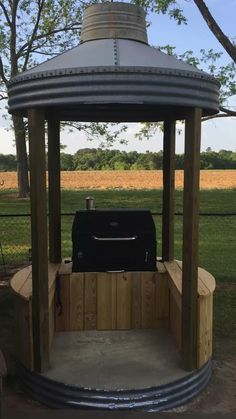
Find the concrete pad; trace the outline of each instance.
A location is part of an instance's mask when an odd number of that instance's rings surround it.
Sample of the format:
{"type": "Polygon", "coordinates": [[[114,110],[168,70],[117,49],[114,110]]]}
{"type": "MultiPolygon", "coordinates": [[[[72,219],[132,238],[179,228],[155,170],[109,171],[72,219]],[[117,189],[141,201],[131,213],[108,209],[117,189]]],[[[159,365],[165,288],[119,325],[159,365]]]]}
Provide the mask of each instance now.
{"type": "Polygon", "coordinates": [[[174,381],[188,375],[180,366],[180,357],[174,341],[171,335],[166,330],[137,330],[119,331],[92,331],[70,332],[60,332],[55,334],[51,355],[51,367],[49,371],[43,375],[54,380],[67,384],[87,388],[111,390],[141,389],[166,384],[174,381]]]}

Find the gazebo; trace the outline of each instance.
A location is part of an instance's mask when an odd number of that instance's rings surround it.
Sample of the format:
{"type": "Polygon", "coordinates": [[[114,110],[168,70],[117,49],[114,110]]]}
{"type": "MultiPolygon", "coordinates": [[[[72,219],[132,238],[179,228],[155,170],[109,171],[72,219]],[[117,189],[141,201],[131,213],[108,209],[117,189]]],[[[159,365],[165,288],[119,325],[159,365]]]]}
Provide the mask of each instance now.
{"type": "MultiPolygon", "coordinates": [[[[117,2],[92,5],[85,10],[80,41],[78,46],[15,77],[9,84],[9,113],[28,117],[29,134],[31,222],[32,230],[32,265],[18,272],[13,278],[11,284],[17,295],[18,325],[18,373],[24,389],[35,398],[51,406],[108,409],[142,408],[159,410],[182,404],[196,395],[208,384],[211,373],[212,333],[212,301],[215,284],[214,279],[209,273],[198,267],[199,189],[201,117],[217,113],[219,84],[213,77],[148,45],[144,9],[131,4],[117,2]],[[71,273],[71,264],[65,264],[61,258],[60,153],[60,121],[155,122],[164,121],[162,252],[159,259],[157,272],[97,273],[71,273]],[[52,367],[52,352],[57,334],[66,333],[69,345],[68,333],[86,333],[91,330],[102,330],[99,339],[110,330],[141,330],[152,329],[161,334],[164,329],[174,337],[176,353],[180,354],[181,362],[179,366],[181,373],[162,381],[157,377],[141,386],[135,387],[135,382],[126,387],[122,383],[119,388],[81,382],[74,384],[50,374],[52,367]],[[175,128],[176,120],[185,120],[185,149],[183,215],[183,241],[182,262],[174,260],[174,182],[175,128]],[[48,188],[49,230],[47,226],[47,201],[45,147],[45,120],[47,124],[48,146],[48,188]],[[55,304],[56,284],[59,280],[64,307],[60,318],[55,304]],[[75,312],[75,320],[71,322],[75,312]]],[[[163,350],[160,362],[165,364],[165,355],[168,351],[163,350]]]]}

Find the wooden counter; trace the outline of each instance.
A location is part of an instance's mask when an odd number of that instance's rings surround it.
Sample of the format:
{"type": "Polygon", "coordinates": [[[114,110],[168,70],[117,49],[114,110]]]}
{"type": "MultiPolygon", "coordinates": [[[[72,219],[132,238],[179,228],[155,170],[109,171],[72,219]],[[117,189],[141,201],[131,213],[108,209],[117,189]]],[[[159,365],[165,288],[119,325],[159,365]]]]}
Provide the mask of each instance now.
{"type": "Polygon", "coordinates": [[[121,272],[117,273],[109,272],[99,272],[71,273],[71,264],[64,265],[59,272],[61,289],[62,313],[56,316],[56,331],[81,330],[111,330],[118,329],[122,330],[134,328],[148,328],[167,327],[169,315],[169,294],[167,273],[162,264],[158,263],[159,272],[121,272]]]}
{"type": "MultiPolygon", "coordinates": [[[[182,263],[177,261],[163,263],[157,262],[158,272],[97,272],[71,273],[71,263],[63,263],[59,265],[49,264],[49,300],[50,346],[53,340],[54,332],[59,331],[100,330],[121,330],[130,329],[169,328],[174,336],[179,349],[181,349],[181,304],[182,282],[182,263]],[[56,276],[59,281],[59,286],[56,291],[56,276]],[[54,302],[59,299],[61,307],[54,302]]],[[[18,272],[11,280],[11,286],[17,295],[16,308],[16,321],[18,341],[18,356],[22,363],[33,370],[32,331],[32,274],[31,265],[18,272]]],[[[212,352],[212,320],[213,294],[215,287],[215,279],[207,272],[199,267],[198,272],[198,328],[197,332],[198,352],[198,367],[202,366],[209,358],[212,352]]]]}

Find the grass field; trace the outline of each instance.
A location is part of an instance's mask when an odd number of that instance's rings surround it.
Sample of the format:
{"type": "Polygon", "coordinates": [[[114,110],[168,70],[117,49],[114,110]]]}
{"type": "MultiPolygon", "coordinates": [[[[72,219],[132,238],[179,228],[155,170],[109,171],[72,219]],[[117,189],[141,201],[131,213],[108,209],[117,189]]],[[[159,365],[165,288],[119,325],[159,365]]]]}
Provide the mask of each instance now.
{"type": "MultiPolygon", "coordinates": [[[[224,337],[236,337],[236,263],[235,259],[236,251],[236,216],[228,216],[224,217],[216,216],[212,217],[206,216],[200,216],[200,231],[199,264],[215,276],[217,283],[217,289],[215,294],[214,313],[214,329],[217,336],[224,337]]],[[[162,212],[162,193],[161,189],[139,190],[89,190],[83,189],[81,190],[62,190],[62,213],[74,213],[77,209],[84,208],[84,200],[86,196],[91,195],[95,198],[95,207],[143,207],[148,208],[153,212],[162,212]]],[[[0,217],[0,228],[2,245],[6,262],[13,264],[20,264],[22,260],[27,261],[30,244],[30,217],[0,217]]],[[[201,190],[200,195],[200,213],[236,213],[236,189],[201,190]]],[[[30,214],[30,209],[29,199],[18,199],[15,190],[0,190],[0,214],[30,214]]],[[[62,238],[63,256],[71,256],[71,230],[73,215],[62,216],[62,238]]],[[[182,235],[182,216],[175,216],[175,257],[181,259],[182,235]]],[[[157,253],[161,256],[161,216],[154,216],[157,232],[157,253]]],[[[176,212],[182,212],[182,204],[183,194],[181,190],[177,190],[175,194],[176,202],[176,212]]],[[[1,253],[0,255],[0,269],[1,267],[1,253]]]]}
{"type": "MultiPolygon", "coordinates": [[[[236,246],[235,234],[236,230],[236,216],[230,216],[225,217],[215,216],[200,216],[200,233],[199,264],[211,272],[221,282],[232,282],[236,280],[236,268],[235,264],[236,246]]],[[[162,190],[75,190],[62,190],[62,213],[73,213],[78,209],[84,208],[84,199],[88,194],[94,196],[96,207],[104,208],[109,207],[144,207],[158,213],[162,212],[162,190]]],[[[14,260],[12,250],[16,249],[16,262],[28,257],[28,253],[30,246],[30,222],[29,217],[1,218],[2,243],[5,253],[6,262],[14,260]]],[[[236,212],[235,204],[236,200],[236,190],[231,189],[227,190],[201,190],[200,195],[200,213],[229,213],[236,212]]],[[[30,209],[29,199],[18,199],[14,190],[2,190],[0,194],[0,214],[30,214],[30,209]]],[[[73,215],[62,216],[62,238],[63,256],[71,256],[71,230],[73,215]]],[[[181,259],[182,235],[182,216],[175,216],[175,257],[181,259]]],[[[157,252],[161,257],[161,215],[154,216],[157,232],[157,252]]],[[[176,202],[176,212],[182,212],[183,192],[178,189],[175,194],[176,202]]]]}

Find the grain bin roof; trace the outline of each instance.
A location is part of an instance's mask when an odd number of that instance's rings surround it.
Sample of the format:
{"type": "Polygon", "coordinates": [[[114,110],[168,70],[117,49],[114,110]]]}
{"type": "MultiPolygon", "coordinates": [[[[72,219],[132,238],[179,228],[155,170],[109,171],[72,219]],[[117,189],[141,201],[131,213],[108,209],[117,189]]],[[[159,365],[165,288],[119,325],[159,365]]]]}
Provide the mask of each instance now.
{"type": "Polygon", "coordinates": [[[218,97],[219,85],[217,81],[206,73],[169,55],[163,53],[147,44],[146,28],[143,9],[134,5],[123,3],[103,3],[87,7],[82,27],[80,45],[27,71],[16,77],[9,83],[9,112],[15,114],[25,114],[27,109],[35,107],[43,107],[48,114],[56,112],[60,119],[90,121],[121,121],[160,120],[170,116],[183,119],[189,107],[199,107],[203,109],[203,115],[209,115],[218,112],[218,97]]]}

